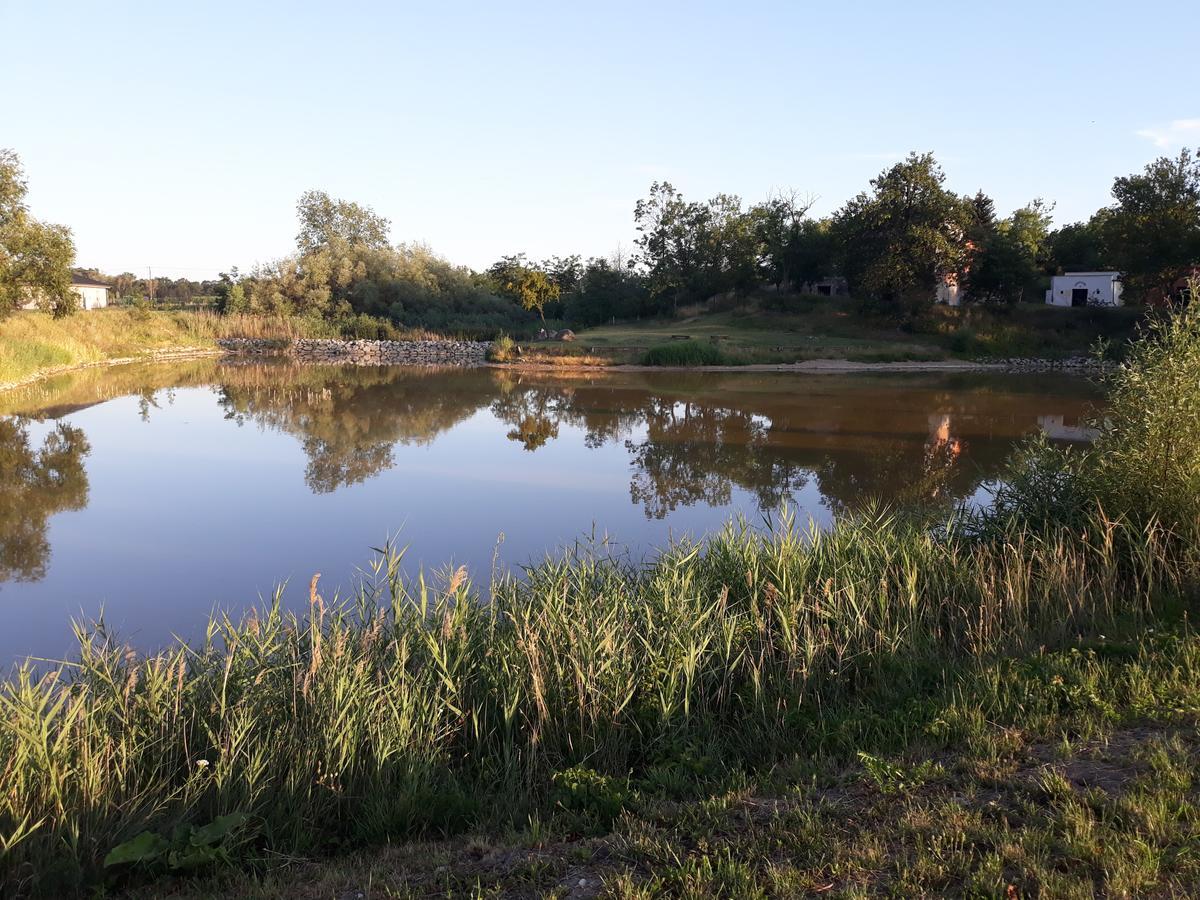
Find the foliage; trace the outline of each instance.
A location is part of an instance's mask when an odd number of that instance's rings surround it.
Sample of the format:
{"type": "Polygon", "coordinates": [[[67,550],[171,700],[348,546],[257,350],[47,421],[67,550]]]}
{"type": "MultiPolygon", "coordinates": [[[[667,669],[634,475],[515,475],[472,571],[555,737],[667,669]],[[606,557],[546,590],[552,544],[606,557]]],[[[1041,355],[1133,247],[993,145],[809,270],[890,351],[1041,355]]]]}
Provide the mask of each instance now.
{"type": "Polygon", "coordinates": [[[844,252],[844,272],[852,289],[905,317],[933,301],[936,286],[943,277],[959,277],[966,263],[965,235],[968,223],[968,205],[943,186],[946,177],[931,154],[913,154],[872,180],[872,193],[863,192],[849,202],[835,215],[834,228],[844,252]]]}
{"type": "Polygon", "coordinates": [[[300,198],[297,205],[297,214],[302,228],[296,238],[297,247],[302,255],[336,245],[381,249],[388,247],[389,220],[379,216],[370,208],[353,202],[332,198],[324,191],[306,191],[300,198]]]}
{"type": "MultiPolygon", "coordinates": [[[[762,533],[739,523],[702,543],[678,542],[640,565],[580,547],[493,582],[487,603],[462,569],[437,582],[405,578],[402,555],[386,548],[347,602],[328,606],[313,587],[307,616],[286,614],[279,597],[240,621],[215,617],[203,642],[136,656],[99,626],[79,629],[79,660],[49,671],[25,664],[0,689],[0,812],[0,879],[32,872],[41,893],[61,893],[93,882],[112,849],[136,838],[138,853],[161,853],[164,844],[138,835],[199,826],[235,809],[248,815],[244,837],[266,852],[292,854],[526,818],[551,801],[607,818],[624,800],[624,781],[647,784],[672,746],[708,745],[729,770],[768,764],[791,754],[863,750],[862,735],[878,736],[879,717],[853,718],[856,704],[918,703],[950,679],[1002,655],[1042,653],[1122,627],[1138,629],[1199,588],[1196,368],[1200,363],[1200,319],[1186,315],[1164,322],[1114,379],[1112,417],[1091,466],[1059,469],[1081,501],[1074,516],[1024,517],[1003,503],[980,529],[955,521],[933,534],[920,521],[878,511],[843,516],[827,531],[801,528],[787,512],[762,533]],[[1145,490],[1147,472],[1162,486],[1145,490]]],[[[874,766],[880,785],[912,788],[930,772],[874,766]]],[[[1055,690],[1054,704],[1092,703],[1089,693],[1055,690]]],[[[1048,483],[1032,479],[1021,491],[1043,498],[1048,483]]]]}
{"type": "Polygon", "coordinates": [[[61,422],[42,439],[40,447],[31,441],[27,422],[17,418],[2,418],[0,422],[0,506],[0,583],[13,580],[34,581],[44,578],[51,549],[48,534],[48,518],[57,512],[82,509],[87,503],[89,483],[83,462],[91,447],[81,429],[61,422]]]}
{"type": "Polygon", "coordinates": [[[620,319],[634,319],[649,315],[651,311],[646,280],[643,276],[629,267],[601,258],[594,258],[587,261],[576,288],[566,296],[565,313],[568,320],[579,325],[595,325],[620,319]]]}
{"type": "Polygon", "coordinates": [[[643,364],[653,366],[702,366],[729,365],[734,363],[713,342],[689,341],[676,341],[651,347],[643,358],[643,364]]]}
{"type": "Polygon", "coordinates": [[[742,212],[740,197],[720,193],[706,203],[688,202],[669,182],[656,182],[651,185],[649,196],[636,202],[634,215],[637,231],[638,263],[645,272],[650,299],[656,310],[677,309],[680,303],[696,302],[727,291],[745,293],[757,284],[760,266],[760,238],[753,216],[742,212]]]}
{"type": "Polygon", "coordinates": [[[495,362],[507,362],[512,360],[516,354],[517,346],[514,340],[508,335],[501,333],[492,342],[488,352],[488,359],[495,362]]]}
{"type": "MultiPolygon", "coordinates": [[[[1141,521],[1154,520],[1185,530],[1200,517],[1200,386],[1200,306],[1194,303],[1175,313],[1151,318],[1144,334],[1108,381],[1108,404],[1099,423],[1100,435],[1089,455],[1090,481],[1111,510],[1137,516],[1141,521]]],[[[1200,296],[1200,283],[1192,283],[1193,296],[1200,296]]]]}
{"type": "Polygon", "coordinates": [[[589,814],[604,826],[610,826],[621,813],[628,797],[629,788],[625,780],[602,774],[584,766],[576,766],[552,775],[553,796],[557,805],[570,811],[589,814]]]}
{"type": "Polygon", "coordinates": [[[996,488],[992,510],[973,517],[987,528],[1006,528],[1014,521],[1045,527],[1050,524],[1081,527],[1097,503],[1109,514],[1140,528],[1163,527],[1187,540],[1200,519],[1200,359],[1200,308],[1190,305],[1176,314],[1153,317],[1125,360],[1107,378],[1108,401],[1103,414],[1093,423],[1099,435],[1087,450],[1064,450],[1037,438],[1016,455],[996,488]]]}
{"type": "Polygon", "coordinates": [[[45,223],[30,216],[25,200],[27,187],[19,157],[12,150],[0,149],[0,317],[23,306],[33,299],[57,317],[68,316],[76,310],[78,301],[71,288],[71,268],[75,252],[70,230],[64,226],[45,223]]]}
{"type": "Polygon", "coordinates": [[[400,326],[489,336],[501,330],[518,331],[526,328],[531,318],[514,303],[495,295],[486,283],[465,268],[454,266],[422,245],[403,245],[393,248],[373,248],[336,242],[301,256],[290,257],[260,269],[242,280],[249,312],[256,314],[319,317],[338,322],[360,314],[388,319],[400,326]]]}
{"type": "Polygon", "coordinates": [[[965,281],[966,295],[973,300],[996,300],[1015,303],[1035,297],[1042,278],[1042,268],[1049,251],[1049,227],[1051,220],[1049,208],[1039,199],[1016,211],[1007,219],[997,222],[991,212],[991,200],[980,192],[972,202],[972,219],[968,231],[968,264],[965,281]]]}
{"type": "Polygon", "coordinates": [[[1113,266],[1112,255],[1107,246],[1106,222],[1109,211],[1103,210],[1093,216],[1089,221],[1067,224],[1048,235],[1047,243],[1049,259],[1047,264],[1048,274],[1059,274],[1065,271],[1103,271],[1113,266]]]}
{"type": "Polygon", "coordinates": [[[202,827],[183,823],[175,829],[170,839],[151,831],[145,831],[112,849],[104,859],[104,868],[134,865],[147,869],[193,870],[231,862],[230,849],[234,837],[245,824],[247,816],[235,812],[218,817],[202,827]]]}
{"type": "Polygon", "coordinates": [[[544,323],[546,305],[560,297],[562,281],[570,281],[572,275],[559,271],[558,280],[553,280],[546,271],[527,265],[522,253],[515,256],[504,257],[490,268],[488,273],[494,282],[498,293],[511,299],[524,309],[537,312],[544,323]]]}
{"type": "Polygon", "coordinates": [[[1160,158],[1146,166],[1143,173],[1116,178],[1112,191],[1115,203],[1103,221],[1104,240],[1129,287],[1136,293],[1144,294],[1152,288],[1166,289],[1200,260],[1200,157],[1185,147],[1175,159],[1160,158]]]}

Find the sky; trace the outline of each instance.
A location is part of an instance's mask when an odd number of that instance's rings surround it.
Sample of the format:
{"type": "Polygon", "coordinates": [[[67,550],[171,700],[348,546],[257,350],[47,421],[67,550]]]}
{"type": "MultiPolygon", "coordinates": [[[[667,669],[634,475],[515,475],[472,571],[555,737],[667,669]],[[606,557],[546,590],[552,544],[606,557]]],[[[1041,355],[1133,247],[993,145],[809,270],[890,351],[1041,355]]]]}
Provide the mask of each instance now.
{"type": "Polygon", "coordinates": [[[72,227],[81,266],[175,277],[208,278],[235,265],[244,271],[292,252],[297,197],[312,188],[368,205],[391,220],[393,242],[422,242],[456,263],[482,268],[508,253],[606,255],[633,242],[632,206],[654,180],[669,180],[691,200],[726,191],[753,203],[782,188],[817,197],[813,214],[830,214],[908,151],[934,151],[956,192],[989,192],[1004,213],[1040,196],[1054,202],[1056,223],[1081,220],[1110,201],[1111,181],[1183,146],[1200,146],[1200,4],[1194,0],[943,2],[524,2],[67,2],[0,0],[0,146],[17,150],[25,165],[33,214],[72,227]]]}

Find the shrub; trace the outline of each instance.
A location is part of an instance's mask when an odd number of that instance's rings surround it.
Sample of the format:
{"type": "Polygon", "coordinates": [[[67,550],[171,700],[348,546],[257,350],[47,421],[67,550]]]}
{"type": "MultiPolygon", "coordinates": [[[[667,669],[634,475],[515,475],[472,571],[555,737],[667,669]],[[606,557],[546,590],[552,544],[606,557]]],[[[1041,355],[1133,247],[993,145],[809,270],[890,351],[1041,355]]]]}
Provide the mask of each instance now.
{"type": "Polygon", "coordinates": [[[488,360],[495,362],[506,362],[512,359],[516,356],[517,348],[513,339],[504,333],[502,333],[496,337],[488,351],[488,360]]]}
{"type": "Polygon", "coordinates": [[[720,350],[716,344],[690,340],[659,345],[649,349],[643,358],[643,364],[653,366],[703,366],[732,365],[737,363],[720,350]]]}

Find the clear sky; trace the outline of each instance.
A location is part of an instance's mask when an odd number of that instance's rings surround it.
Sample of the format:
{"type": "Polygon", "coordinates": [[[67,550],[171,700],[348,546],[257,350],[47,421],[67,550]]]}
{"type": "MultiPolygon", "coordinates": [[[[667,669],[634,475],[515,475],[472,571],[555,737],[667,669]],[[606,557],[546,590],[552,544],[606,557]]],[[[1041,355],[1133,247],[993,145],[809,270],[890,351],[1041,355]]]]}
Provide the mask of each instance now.
{"type": "Polygon", "coordinates": [[[73,227],[81,266],[203,278],[235,264],[244,270],[290,252],[295,234],[294,201],[312,187],[368,204],[392,220],[393,241],[424,241],[451,260],[482,268],[504,253],[601,255],[633,240],[632,207],[654,179],[667,179],[695,200],[724,190],[752,202],[783,186],[820,197],[814,212],[828,214],[908,150],[934,150],[958,192],[988,191],[1005,212],[1039,195],[1057,203],[1056,221],[1075,221],[1108,202],[1112,179],[1200,139],[1200,3],[1195,0],[1006,0],[1002,2],[523,2],[78,2],[0,0],[0,147],[13,147],[25,162],[34,214],[73,227]]]}

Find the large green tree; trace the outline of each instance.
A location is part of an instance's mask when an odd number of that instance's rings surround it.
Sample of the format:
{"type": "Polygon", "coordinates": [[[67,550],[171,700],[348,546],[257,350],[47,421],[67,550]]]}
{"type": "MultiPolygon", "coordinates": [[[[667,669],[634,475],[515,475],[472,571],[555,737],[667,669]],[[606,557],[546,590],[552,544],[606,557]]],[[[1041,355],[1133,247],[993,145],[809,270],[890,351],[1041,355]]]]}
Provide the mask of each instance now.
{"type": "Polygon", "coordinates": [[[41,222],[30,215],[26,202],[27,184],[19,158],[13,150],[0,149],[0,315],[4,315],[34,300],[57,316],[68,315],[77,308],[77,300],[71,288],[71,271],[76,251],[68,227],[41,222]]]}
{"type": "Polygon", "coordinates": [[[1200,261],[1200,157],[1185,147],[1176,158],[1160,158],[1146,166],[1143,172],[1115,179],[1112,191],[1115,201],[1103,224],[1106,244],[1127,285],[1140,294],[1154,288],[1165,289],[1200,261]]]}
{"type": "Polygon", "coordinates": [[[960,276],[966,261],[966,232],[969,221],[968,203],[944,187],[945,176],[932,154],[913,154],[871,181],[872,190],[855,196],[835,215],[835,228],[844,253],[844,272],[852,290],[894,311],[908,313],[933,302],[938,281],[946,275],[960,276]]]}
{"type": "Polygon", "coordinates": [[[1017,210],[1008,218],[997,221],[991,199],[980,191],[968,204],[966,295],[971,299],[1016,302],[1033,298],[1043,276],[1042,267],[1049,254],[1050,207],[1040,198],[1017,210]]]}
{"type": "Polygon", "coordinates": [[[537,312],[544,322],[546,305],[558,299],[561,293],[559,285],[546,271],[528,263],[522,253],[502,258],[488,270],[498,292],[516,302],[524,309],[537,312]]]}
{"type": "Polygon", "coordinates": [[[352,247],[384,248],[388,246],[389,220],[378,215],[369,207],[331,197],[323,191],[307,191],[301,197],[296,208],[301,227],[297,237],[297,247],[303,255],[341,241],[352,247]]]}

